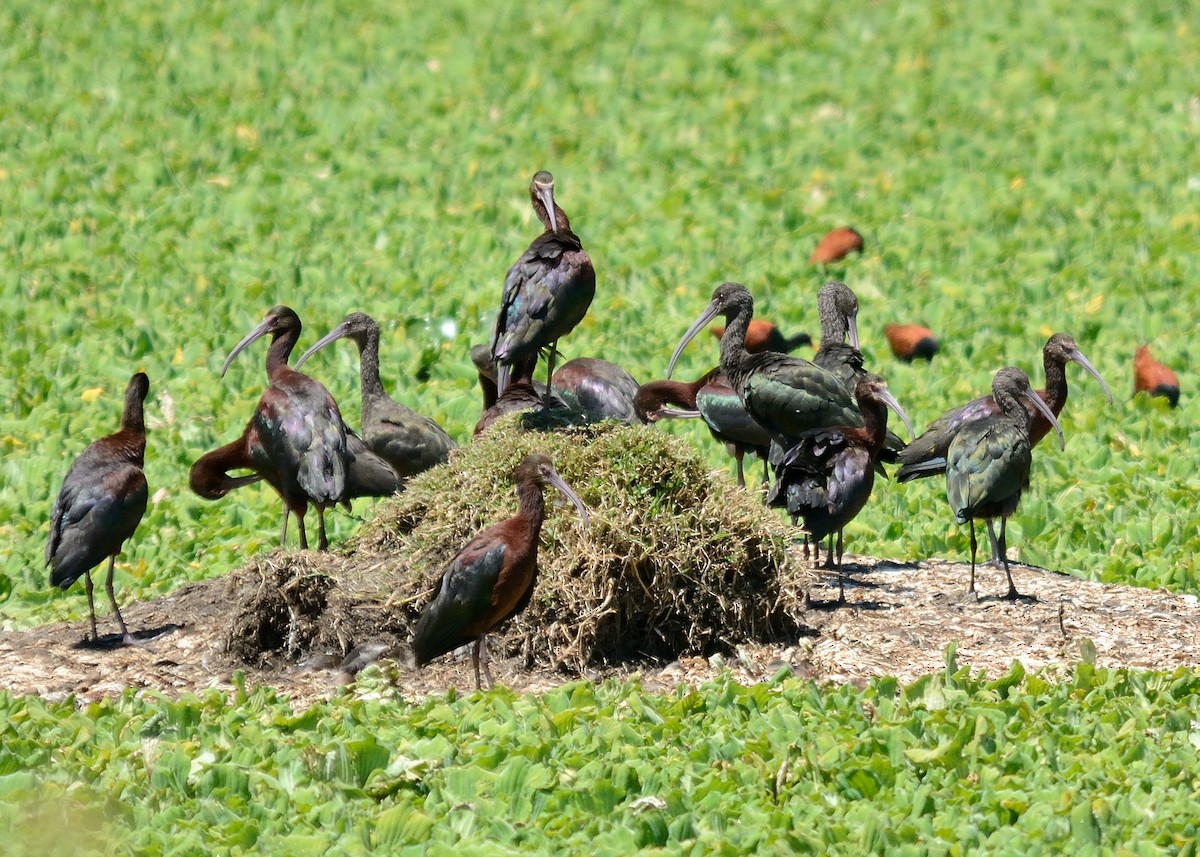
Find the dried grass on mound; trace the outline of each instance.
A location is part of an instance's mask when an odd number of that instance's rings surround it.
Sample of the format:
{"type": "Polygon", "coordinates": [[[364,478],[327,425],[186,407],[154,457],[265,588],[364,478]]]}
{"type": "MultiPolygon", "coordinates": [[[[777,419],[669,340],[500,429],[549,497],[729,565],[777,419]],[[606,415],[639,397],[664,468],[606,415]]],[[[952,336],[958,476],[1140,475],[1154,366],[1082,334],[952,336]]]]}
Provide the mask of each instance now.
{"type": "Polygon", "coordinates": [[[787,528],[764,508],[757,495],[737,488],[722,474],[711,473],[685,442],[652,429],[609,422],[549,433],[519,431],[516,417],[508,417],[482,438],[455,453],[450,463],[411,480],[404,494],[377,506],[375,516],[339,555],[279,553],[243,573],[240,615],[229,638],[229,650],[250,663],[262,657],[261,641],[283,641],[277,651],[291,657],[336,643],[341,652],[368,637],[383,634],[405,642],[422,607],[429,601],[447,563],[474,532],[516,513],[516,498],[510,474],[517,463],[530,452],[546,453],[590,510],[588,527],[554,489],[546,489],[550,510],[542,532],[538,580],[530,607],[491,638],[493,647],[511,655],[523,649],[527,663],[576,668],[648,657],[670,660],[682,654],[707,654],[745,642],[794,638],[800,626],[804,585],[786,566],[787,528]],[[334,581],[320,598],[299,604],[296,587],[286,578],[316,574],[334,581]],[[308,608],[326,600],[325,619],[313,626],[308,608]],[[267,625],[283,619],[288,630],[263,630],[263,614],[267,625]]]}

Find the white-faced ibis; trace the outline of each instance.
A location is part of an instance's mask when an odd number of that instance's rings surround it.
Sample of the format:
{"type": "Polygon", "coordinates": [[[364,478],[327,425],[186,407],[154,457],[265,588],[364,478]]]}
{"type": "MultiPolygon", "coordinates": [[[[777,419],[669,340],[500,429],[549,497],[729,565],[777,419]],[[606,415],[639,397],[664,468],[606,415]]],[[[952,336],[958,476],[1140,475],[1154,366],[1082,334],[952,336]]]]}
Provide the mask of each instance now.
{"type": "Polygon", "coordinates": [[[50,584],[65,589],[83,575],[89,605],[91,642],[98,641],[91,570],[107,557],[108,565],[105,587],[125,645],[140,645],[139,641],[129,632],[116,601],[113,586],[115,559],[125,541],[133,535],[147,507],[148,485],[143,471],[146,442],[144,402],[149,390],[147,374],[138,372],[131,377],[126,390],[120,431],[92,442],[74,461],[63,482],[52,511],[50,533],[46,551],[46,564],[51,567],[50,584]]]}
{"type": "Polygon", "coordinates": [[[834,229],[822,237],[809,260],[809,265],[831,264],[842,260],[854,252],[862,253],[864,246],[863,236],[849,226],[834,229]]]}
{"type": "MultiPolygon", "coordinates": [[[[202,455],[192,466],[189,475],[189,484],[194,493],[206,500],[220,500],[231,491],[264,480],[264,475],[255,471],[255,464],[249,450],[258,443],[252,421],[241,438],[202,455]],[[229,474],[235,470],[251,470],[251,473],[235,476],[229,474]]],[[[380,497],[393,495],[403,488],[404,482],[388,463],[368,449],[365,443],[355,434],[347,432],[346,500],[364,497],[380,497]]]]}
{"type": "Polygon", "coordinates": [[[559,475],[548,457],[537,453],[525,457],[513,472],[519,507],[517,515],[485,529],[469,540],[445,569],[433,599],[423,610],[415,626],[412,647],[416,665],[421,667],[436,657],[473,641],[472,658],[477,690],[480,686],[481,651],[483,670],[490,688],[494,683],[487,665],[485,635],[527,607],[531,599],[537,576],[537,555],[540,531],[545,515],[544,486],[553,485],[577,507],[586,525],[588,518],[583,502],[559,475]]]}
{"type": "MultiPolygon", "coordinates": [[[[903,465],[896,473],[897,481],[902,482],[942,473],[946,467],[946,455],[955,436],[965,423],[999,413],[1000,408],[994,397],[990,395],[977,398],[971,402],[947,412],[931,423],[923,433],[900,452],[899,459],[903,465]]],[[[1050,337],[1043,349],[1043,358],[1046,386],[1037,393],[1056,418],[1061,413],[1068,397],[1065,364],[1069,361],[1079,364],[1099,382],[1109,402],[1113,401],[1107,384],[1096,369],[1081,352],[1074,338],[1068,334],[1059,332],[1050,337]]],[[[1031,404],[1027,408],[1032,418],[1031,442],[1034,446],[1050,431],[1051,423],[1031,404]]]]}
{"type": "Polygon", "coordinates": [[[599,358],[581,357],[565,362],[553,375],[552,386],[556,394],[562,397],[570,409],[584,416],[590,421],[613,419],[631,423],[639,422],[634,407],[634,400],[639,388],[638,382],[625,370],[614,363],[599,358]]]}
{"type": "Polygon", "coordinates": [[[748,413],[718,366],[691,383],[663,380],[650,382],[640,387],[635,400],[635,408],[641,421],[651,423],[663,418],[701,418],[715,439],[724,443],[736,462],[738,485],[745,488],[744,457],[749,452],[757,455],[764,461],[764,481],[767,480],[766,464],[771,437],[748,413]]]}
{"type": "Polygon", "coordinates": [[[1151,396],[1165,397],[1172,408],[1177,406],[1180,393],[1178,378],[1172,370],[1160,363],[1151,356],[1147,345],[1142,345],[1137,349],[1134,359],[1134,394],[1145,391],[1151,396]]]}
{"type": "Polygon", "coordinates": [[[929,328],[915,324],[906,324],[892,323],[885,326],[885,334],[892,352],[899,360],[910,363],[916,359],[923,358],[929,363],[940,348],[938,340],[929,328]]]}
{"type": "Polygon", "coordinates": [[[752,417],[787,449],[804,430],[827,425],[863,425],[858,409],[838,377],[805,360],[774,352],[749,353],[744,346],[746,332],[753,313],[753,298],[745,287],[736,283],[723,283],[715,289],[710,304],[685,333],[674,351],[668,369],[669,378],[683,349],[700,330],[719,314],[725,314],[726,330],[721,339],[720,362],[722,371],[752,417]]]}
{"type": "Polygon", "coordinates": [[[530,187],[530,196],[535,211],[545,229],[510,269],[506,278],[492,344],[492,355],[498,367],[498,392],[502,395],[508,384],[510,368],[544,348],[548,349],[548,383],[553,375],[556,343],[583,319],[594,297],[595,273],[590,259],[579,239],[572,231],[566,214],[555,204],[553,175],[543,170],[534,174],[530,187]]]}
{"type": "Polygon", "coordinates": [[[328,547],[324,518],[325,509],[343,501],[346,489],[347,432],[336,402],[323,385],[310,377],[289,368],[287,360],[301,332],[302,322],[293,310],[285,306],[275,306],[262,321],[233,348],[222,368],[222,376],[239,353],[262,336],[273,335],[266,362],[269,385],[260,399],[248,429],[249,451],[255,468],[282,496],[285,508],[280,543],[285,543],[289,513],[297,514],[301,548],[308,548],[304,520],[309,503],[317,508],[319,528],[319,550],[328,547]]]}
{"type": "MultiPolygon", "coordinates": [[[[812,346],[812,338],[808,333],[802,332],[790,337],[784,335],[775,324],[767,320],[753,319],[747,329],[745,347],[751,354],[763,351],[774,351],[782,353],[789,353],[801,345],[812,346]]],[[[724,335],[725,326],[715,326],[711,332],[719,339],[724,335]]]]}
{"type": "Polygon", "coordinates": [[[379,373],[380,328],[373,318],[363,312],[352,312],[336,327],[301,355],[296,364],[297,369],[313,354],[338,339],[350,338],[359,348],[362,415],[361,431],[363,440],[368,448],[387,462],[400,477],[405,478],[415,475],[447,461],[456,444],[437,422],[392,399],[384,390],[379,373]]]}
{"type": "Polygon", "coordinates": [[[863,358],[859,348],[857,325],[858,301],[852,290],[842,282],[829,281],[818,292],[818,310],[821,329],[820,346],[813,359],[815,365],[838,376],[850,395],[854,394],[859,376],[863,373],[863,358]]]}
{"type": "Polygon", "coordinates": [[[1023,490],[1028,487],[1032,445],[1030,435],[1033,418],[1023,402],[1028,401],[1055,429],[1062,444],[1062,430],[1052,410],[1030,386],[1028,376],[1015,366],[999,370],[994,378],[992,399],[998,404],[998,412],[968,422],[958,431],[950,445],[946,461],[947,495],[957,523],[970,525],[971,574],[968,592],[974,594],[977,544],[974,528],[974,519],[987,518],[990,530],[992,518],[1000,517],[1001,521],[997,553],[1008,579],[1007,599],[1020,598],[1013,582],[1006,555],[1006,520],[1016,510],[1023,490]]]}
{"type": "MultiPolygon", "coordinates": [[[[803,433],[778,465],[775,486],[768,500],[769,505],[786,507],[794,523],[803,518],[805,531],[819,546],[822,539],[836,534],[836,564],[839,580],[839,604],[845,601],[842,568],[844,527],[858,515],[870,496],[887,434],[887,408],[891,407],[912,430],[907,415],[888,389],[883,378],[864,372],[856,383],[856,398],[864,423],[862,427],[843,426],[816,428],[803,433]]],[[[833,553],[833,541],[831,537],[830,557],[833,553]]]]}

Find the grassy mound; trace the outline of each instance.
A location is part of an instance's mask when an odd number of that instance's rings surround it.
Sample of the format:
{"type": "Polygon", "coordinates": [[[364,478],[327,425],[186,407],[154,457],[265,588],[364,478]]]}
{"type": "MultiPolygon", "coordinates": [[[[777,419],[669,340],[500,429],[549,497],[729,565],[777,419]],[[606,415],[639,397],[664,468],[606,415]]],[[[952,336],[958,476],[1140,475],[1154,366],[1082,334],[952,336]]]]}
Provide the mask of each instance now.
{"type": "Polygon", "coordinates": [[[526,662],[575,668],[639,658],[670,659],[684,653],[707,654],[749,640],[768,640],[796,634],[803,589],[784,566],[788,529],[764,508],[757,496],[737,488],[723,475],[710,472],[688,444],[652,429],[608,422],[551,433],[525,432],[516,428],[519,417],[509,417],[472,445],[456,452],[450,463],[413,479],[404,494],[378,505],[374,517],[339,555],[277,554],[258,566],[257,584],[241,586],[253,603],[244,600],[230,640],[231,651],[248,661],[262,653],[258,640],[286,640],[288,657],[324,645],[346,649],[368,635],[389,634],[401,644],[435,589],[445,566],[471,535],[517,511],[511,470],[530,451],[546,453],[589,508],[589,525],[552,489],[546,490],[550,506],[539,549],[539,577],[530,607],[493,637],[493,651],[525,652],[526,662]],[[291,627],[263,631],[262,610],[286,621],[301,613],[280,600],[291,588],[278,577],[289,572],[297,576],[328,575],[336,582],[326,595],[328,621],[324,629],[305,618],[304,634],[291,627]]]}

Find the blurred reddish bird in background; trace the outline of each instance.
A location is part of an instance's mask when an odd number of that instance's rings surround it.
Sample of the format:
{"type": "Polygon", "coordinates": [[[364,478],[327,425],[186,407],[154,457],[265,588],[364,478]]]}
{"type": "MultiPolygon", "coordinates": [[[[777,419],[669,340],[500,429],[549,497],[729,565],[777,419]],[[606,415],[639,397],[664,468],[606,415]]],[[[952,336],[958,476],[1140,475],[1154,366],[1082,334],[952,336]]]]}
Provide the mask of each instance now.
{"type": "Polygon", "coordinates": [[[864,241],[862,235],[852,228],[847,226],[835,229],[828,233],[821,239],[809,260],[809,265],[829,264],[842,260],[853,252],[862,252],[864,248],[864,241]]]}
{"type": "Polygon", "coordinates": [[[1142,345],[1137,349],[1134,359],[1134,394],[1144,391],[1153,396],[1161,396],[1166,398],[1172,408],[1177,406],[1180,393],[1178,379],[1174,372],[1153,358],[1150,353],[1147,345],[1142,345]]]}
{"type": "Polygon", "coordinates": [[[914,324],[892,324],[886,325],[885,334],[892,351],[897,358],[906,362],[911,362],[917,358],[923,358],[930,363],[933,356],[938,352],[940,345],[930,328],[914,324]]]}
{"type": "MultiPolygon", "coordinates": [[[[745,349],[751,353],[759,353],[765,351],[788,353],[800,345],[812,345],[812,337],[807,333],[802,332],[790,337],[784,335],[773,322],[760,319],[752,319],[749,325],[745,340],[745,349]]],[[[713,334],[719,339],[724,335],[725,326],[717,326],[712,329],[713,334]]]]}

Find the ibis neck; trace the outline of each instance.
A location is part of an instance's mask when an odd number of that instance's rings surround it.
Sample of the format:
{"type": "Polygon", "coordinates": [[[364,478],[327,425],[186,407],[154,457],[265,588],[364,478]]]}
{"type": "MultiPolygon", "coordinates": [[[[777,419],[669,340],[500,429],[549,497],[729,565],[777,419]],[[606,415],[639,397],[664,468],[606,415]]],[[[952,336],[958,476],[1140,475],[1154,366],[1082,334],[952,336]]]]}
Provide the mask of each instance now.
{"type": "Polygon", "coordinates": [[[131,391],[126,394],[126,399],[123,410],[121,427],[123,431],[145,436],[144,402],[137,391],[131,391]]]}
{"type": "Polygon", "coordinates": [[[729,380],[731,385],[740,395],[744,379],[740,370],[745,361],[751,357],[745,346],[745,340],[753,314],[753,304],[735,303],[726,312],[726,329],[720,340],[720,367],[729,380]]]}
{"type": "Polygon", "coordinates": [[[289,328],[274,335],[267,355],[266,366],[268,377],[272,379],[276,377],[281,370],[288,368],[288,361],[290,354],[299,338],[300,333],[299,329],[293,329],[289,328]]]}
{"type": "Polygon", "coordinates": [[[849,326],[846,317],[838,310],[833,296],[823,291],[818,295],[818,308],[821,331],[821,347],[844,343],[849,333],[849,326]]]}
{"type": "Polygon", "coordinates": [[[358,343],[360,352],[360,380],[364,402],[368,397],[378,398],[386,395],[381,381],[379,369],[379,358],[380,336],[378,329],[369,329],[358,343]]]}
{"type": "Polygon", "coordinates": [[[886,439],[887,425],[887,406],[874,398],[858,399],[859,409],[864,423],[863,432],[871,449],[876,452],[882,449],[886,439]]]}
{"type": "Polygon", "coordinates": [[[531,479],[527,479],[517,483],[518,504],[519,506],[518,517],[527,523],[527,527],[532,543],[536,545],[545,515],[545,503],[542,485],[531,479]]]}
{"type": "Polygon", "coordinates": [[[1044,398],[1054,414],[1058,415],[1064,406],[1068,396],[1068,388],[1065,370],[1065,360],[1057,355],[1044,352],[1043,362],[1046,381],[1044,398]]]}

